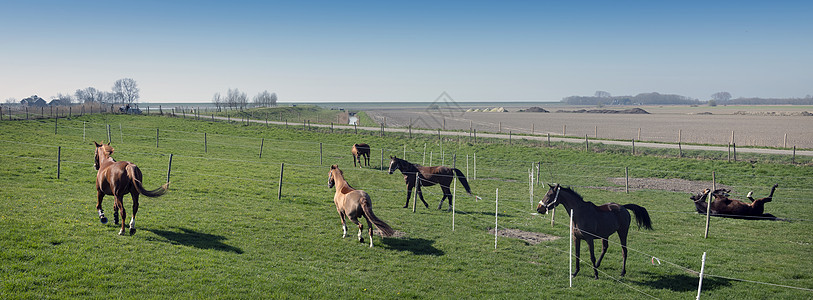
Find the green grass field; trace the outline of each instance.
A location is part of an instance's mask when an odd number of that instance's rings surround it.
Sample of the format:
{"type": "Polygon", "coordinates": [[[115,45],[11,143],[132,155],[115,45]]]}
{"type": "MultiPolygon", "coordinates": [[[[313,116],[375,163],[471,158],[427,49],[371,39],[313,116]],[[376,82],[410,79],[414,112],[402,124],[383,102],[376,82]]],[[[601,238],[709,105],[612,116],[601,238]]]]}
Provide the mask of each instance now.
{"type": "MultiPolygon", "coordinates": [[[[638,156],[612,151],[597,152],[507,144],[499,141],[474,144],[429,136],[408,139],[404,135],[304,129],[300,126],[247,125],[154,116],[95,115],[59,120],[56,134],[54,120],[0,121],[0,299],[58,298],[359,298],[649,298],[684,299],[696,297],[702,253],[708,253],[701,297],[718,299],[813,298],[813,262],[809,258],[813,250],[813,195],[811,166],[638,156]],[[556,182],[572,186],[590,202],[636,203],[649,209],[655,231],[630,230],[627,276],[620,279],[620,249],[615,234],[600,270],[600,280],[592,280],[586,246],[582,245],[582,271],[568,288],[568,216],[558,209],[555,226],[550,225],[550,215],[536,215],[533,206],[548,189],[537,185],[532,203],[529,192],[529,168],[541,161],[541,183],[556,182]],[[165,182],[171,153],[172,161],[170,192],[159,199],[142,197],[134,236],[119,236],[114,224],[101,225],[96,214],[92,141],[108,140],[107,124],[117,160],[133,161],[143,170],[145,187],[152,190],[165,182]],[[766,211],[789,221],[764,221],[712,218],[710,237],[704,240],[705,217],[696,213],[687,193],[647,190],[623,193],[592,187],[617,187],[606,178],[623,177],[626,166],[630,177],[710,180],[713,170],[719,183],[733,186],[736,199],[753,189],[756,197],[766,196],[773,183],[781,184],[766,211]],[[404,209],[405,187],[401,173],[387,175],[380,157],[405,155],[407,160],[427,165],[454,164],[468,175],[472,190],[483,199],[477,202],[458,187],[455,213],[435,210],[441,189],[429,186],[424,193],[431,208],[404,209]],[[400,233],[395,238],[374,237],[374,249],[357,242],[352,225],[345,240],[326,180],[330,164],[338,164],[352,186],[372,195],[375,213],[400,233]],[[494,243],[496,189],[499,193],[499,230],[514,229],[560,236],[558,240],[532,245],[520,239],[500,237],[494,243]],[[364,141],[372,146],[372,168],[353,168],[349,145],[364,141]],[[281,167],[284,162],[281,199],[277,199],[281,167]]],[[[104,208],[112,218],[112,197],[105,197],[104,208]]],[[[124,203],[130,215],[132,204],[128,195],[124,203]]]]}

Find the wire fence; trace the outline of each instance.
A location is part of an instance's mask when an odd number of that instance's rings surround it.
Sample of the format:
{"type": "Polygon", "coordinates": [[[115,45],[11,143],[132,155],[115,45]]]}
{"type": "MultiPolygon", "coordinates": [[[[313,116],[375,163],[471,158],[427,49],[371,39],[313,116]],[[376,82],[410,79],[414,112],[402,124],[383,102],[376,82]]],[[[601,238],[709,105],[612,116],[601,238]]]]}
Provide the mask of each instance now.
{"type": "MultiPolygon", "coordinates": [[[[561,163],[550,160],[516,160],[486,157],[481,154],[478,158],[479,167],[472,166],[473,172],[488,173],[488,177],[470,177],[469,181],[512,182],[520,186],[534,170],[539,175],[535,177],[540,183],[531,182],[531,186],[554,182],[575,182],[588,184],[570,185],[577,188],[620,187],[616,185],[607,185],[607,174],[627,175],[634,174],[658,175],[667,178],[694,178],[711,177],[709,171],[684,171],[561,163]],[[592,171],[601,175],[573,175],[569,173],[585,174],[585,171],[592,171]],[[604,181],[604,185],[591,184],[604,181]],[[496,167],[510,165],[510,168],[496,167]]],[[[262,137],[252,137],[171,130],[162,130],[158,133],[173,134],[177,136],[154,137],[159,140],[189,143],[203,143],[221,147],[223,153],[239,153],[230,157],[218,157],[187,155],[175,155],[176,158],[192,161],[201,161],[244,164],[254,166],[277,167],[282,160],[245,159],[247,155],[254,158],[254,153],[246,155],[239,152],[260,147],[256,141],[268,142],[268,146],[289,153],[306,153],[315,157],[318,152],[320,164],[285,163],[308,177],[319,178],[327,173],[321,162],[324,155],[344,161],[351,159],[348,151],[323,151],[322,145],[335,149],[345,149],[348,145],[285,140],[262,137]],[[190,136],[213,137],[213,141],[201,141],[190,136]]],[[[85,166],[93,164],[85,161],[90,149],[20,141],[0,140],[0,143],[20,146],[17,150],[34,147],[69,150],[64,159],[42,152],[11,151],[17,154],[0,154],[3,157],[61,163],[61,162],[85,166]]],[[[803,196],[794,198],[782,197],[784,203],[794,205],[810,205],[813,188],[809,188],[807,177],[793,176],[726,173],[721,171],[718,178],[734,178],[736,182],[749,181],[786,181],[792,184],[781,188],[803,196]]],[[[174,173],[240,181],[244,180],[272,185],[279,183],[322,190],[325,186],[310,180],[283,180],[264,175],[251,176],[251,172],[238,176],[217,173],[216,166],[208,172],[185,170],[176,162],[174,173]]],[[[61,129],[70,131],[66,135],[77,139],[81,129],[83,141],[91,137],[107,136],[109,141],[112,136],[109,124],[83,122],[81,127],[68,122],[61,129]]],[[[401,149],[381,149],[382,157],[381,165],[384,165],[383,153],[399,153],[418,158],[423,162],[428,158],[431,165],[435,161],[445,165],[447,154],[436,145],[430,145],[429,158],[426,151],[405,146],[401,149]],[[440,157],[435,157],[434,149],[440,150],[440,157]]],[[[139,131],[152,131],[152,128],[125,127],[119,126],[120,143],[126,138],[129,143],[145,143],[153,139],[152,135],[143,134],[139,131]]],[[[143,158],[153,157],[143,170],[168,171],[157,166],[156,159],[164,159],[173,149],[163,149],[164,153],[116,151],[119,155],[143,158]]],[[[519,192],[509,193],[499,201],[506,204],[505,208],[521,213],[529,212],[523,207],[529,203],[527,195],[519,192]]],[[[641,257],[655,258],[684,272],[699,273],[662,257],[633,248],[626,247],[641,257]]],[[[807,291],[812,289],[711,274],[705,276],[807,291]]],[[[457,208],[460,213],[472,218],[478,224],[490,224],[483,215],[457,208]]],[[[387,188],[364,188],[369,191],[386,192],[403,192],[403,189],[387,188]]],[[[379,174],[386,171],[382,168],[365,168],[358,171],[379,174]]],[[[767,187],[754,184],[735,185],[741,190],[767,187]]],[[[436,198],[443,194],[425,188],[422,194],[436,198]]],[[[652,211],[659,213],[689,214],[693,211],[652,211]]],[[[453,145],[454,155],[461,154],[477,158],[476,152],[458,153],[453,145]]],[[[613,279],[647,296],[652,296],[617,279],[613,279]]],[[[482,201],[492,201],[497,199],[481,193],[482,201]]],[[[792,218],[793,221],[811,221],[805,218],[792,218]]],[[[557,251],[563,250],[544,245],[557,251]]],[[[468,159],[464,165],[469,168],[468,159]]],[[[557,224],[557,228],[561,230],[561,225],[557,224]]],[[[501,226],[495,228],[509,229],[501,226]]]]}

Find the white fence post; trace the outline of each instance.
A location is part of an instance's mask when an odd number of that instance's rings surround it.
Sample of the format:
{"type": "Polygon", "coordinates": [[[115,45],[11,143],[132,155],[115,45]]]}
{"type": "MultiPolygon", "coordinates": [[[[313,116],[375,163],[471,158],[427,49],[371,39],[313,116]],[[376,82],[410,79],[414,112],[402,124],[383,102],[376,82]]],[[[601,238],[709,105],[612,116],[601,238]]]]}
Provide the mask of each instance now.
{"type": "Polygon", "coordinates": [[[496,251],[497,247],[498,227],[498,208],[499,194],[499,190],[497,187],[496,191],[495,208],[495,225],[494,232],[495,230],[494,248],[496,251]]]}
{"type": "Polygon", "coordinates": [[[573,256],[572,252],[573,244],[573,213],[573,209],[571,209],[570,212],[570,240],[569,245],[570,243],[569,258],[569,272],[568,276],[569,280],[569,287],[572,287],[572,264],[573,256]]]}
{"type": "Polygon", "coordinates": [[[696,295],[696,300],[699,300],[702,287],[702,283],[704,272],[705,263],[706,257],[706,252],[704,252],[702,258],[701,265],[701,269],[699,277],[698,290],[697,297],[696,295]]]}

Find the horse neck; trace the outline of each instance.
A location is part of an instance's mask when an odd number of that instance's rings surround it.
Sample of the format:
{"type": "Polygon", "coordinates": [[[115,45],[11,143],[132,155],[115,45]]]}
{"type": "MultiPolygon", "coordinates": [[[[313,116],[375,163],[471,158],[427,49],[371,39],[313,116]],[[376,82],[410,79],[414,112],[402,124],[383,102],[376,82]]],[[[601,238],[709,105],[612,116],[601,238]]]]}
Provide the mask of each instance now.
{"type": "Polygon", "coordinates": [[[575,214],[575,211],[580,210],[583,206],[588,204],[573,192],[566,192],[564,193],[560,193],[559,197],[559,201],[566,210],[566,212],[570,215],[572,209],[575,214]]]}
{"type": "Polygon", "coordinates": [[[100,155],[97,151],[97,155],[99,160],[99,169],[100,171],[107,167],[109,165],[116,162],[112,157],[108,155],[103,151],[102,150],[100,155]]]}
{"type": "Polygon", "coordinates": [[[343,177],[343,175],[339,172],[334,172],[333,175],[334,184],[336,189],[336,192],[339,193],[346,194],[354,190],[347,182],[343,177]]]}

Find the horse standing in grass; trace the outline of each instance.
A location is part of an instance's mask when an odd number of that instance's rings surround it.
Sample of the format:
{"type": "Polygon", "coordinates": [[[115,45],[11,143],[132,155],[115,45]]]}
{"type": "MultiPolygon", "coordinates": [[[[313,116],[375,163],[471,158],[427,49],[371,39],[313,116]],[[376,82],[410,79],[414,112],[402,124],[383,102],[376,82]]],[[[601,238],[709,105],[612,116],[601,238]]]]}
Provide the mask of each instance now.
{"type": "Polygon", "coordinates": [[[449,198],[449,209],[451,212],[452,206],[453,196],[451,192],[451,185],[455,177],[459,179],[468,194],[472,195],[471,190],[465,176],[459,169],[442,166],[435,166],[427,167],[411,163],[403,159],[391,156],[391,161],[389,166],[388,173],[392,174],[396,169],[401,171],[404,176],[405,182],[407,186],[407,196],[404,208],[408,207],[413,187],[416,188],[416,192],[427,209],[428,205],[425,201],[421,190],[423,186],[431,186],[436,184],[440,186],[444,194],[439,203],[438,209],[441,209],[444,199],[449,198]],[[416,187],[416,175],[421,179],[416,187]]]}
{"type": "Polygon", "coordinates": [[[539,203],[537,209],[538,213],[546,213],[557,205],[562,204],[569,214],[573,210],[572,218],[574,225],[573,234],[576,259],[576,267],[572,276],[575,277],[579,271],[580,241],[585,240],[589,248],[591,261],[593,265],[594,278],[598,279],[598,268],[608,248],[608,237],[617,231],[622,247],[622,267],[621,276],[625,276],[626,270],[627,248],[627,236],[631,220],[628,210],[634,211],[638,228],[652,229],[650,216],[645,208],[634,204],[621,205],[616,203],[609,203],[599,206],[583,200],[581,196],[570,188],[566,188],[557,185],[549,185],[550,189],[539,203]],[[593,239],[602,239],[602,250],[597,262],[594,253],[593,239]]]}
{"type": "Polygon", "coordinates": [[[159,188],[151,191],[144,188],[142,184],[142,174],[139,168],[135,164],[125,161],[115,161],[110,155],[115,151],[109,144],[100,144],[93,142],[96,146],[94,162],[95,169],[98,170],[96,179],[97,199],[97,208],[100,220],[102,224],[106,224],[107,220],[102,209],[102,202],[105,195],[114,195],[114,223],[119,224],[118,214],[121,214],[122,221],[119,235],[124,235],[125,227],[126,212],[123,203],[123,198],[127,193],[131,194],[133,202],[132,208],[133,208],[132,216],[129,226],[129,232],[132,236],[136,231],[134,224],[139,205],[139,194],[149,197],[157,197],[162,195],[167,191],[169,183],[168,182],[159,188]]]}
{"type": "Polygon", "coordinates": [[[370,162],[370,145],[363,143],[358,144],[354,144],[351,150],[353,157],[354,161],[354,168],[358,161],[358,167],[362,167],[362,157],[364,157],[364,161],[369,168],[370,162]]]}
{"type": "Polygon", "coordinates": [[[363,243],[364,241],[362,234],[363,225],[358,220],[359,217],[365,217],[368,227],[368,236],[370,240],[369,247],[373,247],[372,235],[373,231],[373,223],[380,230],[383,236],[388,237],[393,235],[394,231],[388,224],[376,217],[372,210],[372,201],[370,196],[363,190],[356,190],[351,187],[343,177],[343,172],[339,169],[337,165],[332,165],[329,173],[328,184],[329,188],[335,187],[334,202],[341,219],[343,233],[342,238],[346,238],[347,230],[345,218],[348,218],[359,227],[358,238],[359,242],[363,243]]]}
{"type": "MultiPolygon", "coordinates": [[[[771,189],[770,195],[768,197],[757,199],[752,198],[753,190],[746,196],[752,203],[746,203],[740,200],[728,198],[730,190],[724,189],[718,189],[712,192],[712,196],[716,199],[712,200],[710,214],[713,215],[737,218],[746,217],[757,217],[776,218],[773,215],[764,213],[764,204],[772,201],[773,194],[778,186],[776,183],[771,189]]],[[[709,191],[711,190],[707,189],[702,193],[697,194],[690,197],[695,203],[696,209],[698,213],[706,214],[708,205],[706,201],[709,191]]]]}

